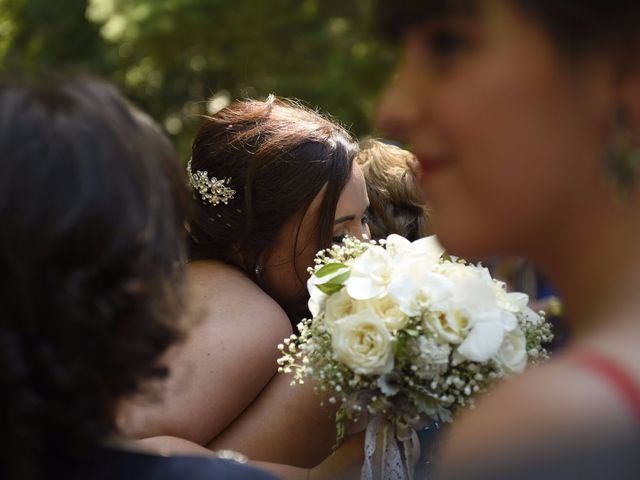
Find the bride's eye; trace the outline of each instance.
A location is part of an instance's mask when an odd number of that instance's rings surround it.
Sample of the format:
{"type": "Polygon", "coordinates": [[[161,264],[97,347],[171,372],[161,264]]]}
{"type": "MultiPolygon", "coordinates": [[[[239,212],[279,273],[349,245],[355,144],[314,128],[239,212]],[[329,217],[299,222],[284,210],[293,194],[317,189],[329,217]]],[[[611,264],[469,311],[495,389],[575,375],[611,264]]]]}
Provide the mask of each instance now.
{"type": "Polygon", "coordinates": [[[345,238],[346,238],[346,234],[340,234],[342,235],[337,235],[332,238],[332,242],[335,244],[339,244],[343,243],[345,238]]]}

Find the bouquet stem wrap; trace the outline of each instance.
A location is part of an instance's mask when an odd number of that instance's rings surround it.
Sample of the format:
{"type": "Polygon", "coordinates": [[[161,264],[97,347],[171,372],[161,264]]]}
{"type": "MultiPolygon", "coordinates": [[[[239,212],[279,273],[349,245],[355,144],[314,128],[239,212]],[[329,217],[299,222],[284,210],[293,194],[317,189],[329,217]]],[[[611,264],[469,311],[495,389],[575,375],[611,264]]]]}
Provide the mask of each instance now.
{"type": "Polygon", "coordinates": [[[383,416],[378,415],[371,419],[367,426],[365,436],[365,457],[361,473],[361,480],[414,480],[414,470],[420,455],[420,444],[416,431],[410,427],[403,427],[391,422],[383,416]]]}

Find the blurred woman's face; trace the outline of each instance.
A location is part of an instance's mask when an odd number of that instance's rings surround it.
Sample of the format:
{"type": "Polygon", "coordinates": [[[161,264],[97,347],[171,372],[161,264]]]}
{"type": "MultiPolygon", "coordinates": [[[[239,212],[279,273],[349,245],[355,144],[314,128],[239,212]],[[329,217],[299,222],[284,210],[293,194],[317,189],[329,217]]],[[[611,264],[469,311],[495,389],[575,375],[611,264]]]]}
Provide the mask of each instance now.
{"type": "Polygon", "coordinates": [[[584,206],[595,189],[605,188],[602,171],[603,150],[607,137],[612,103],[609,70],[592,59],[569,64],[548,34],[530,18],[505,1],[478,2],[482,9],[474,15],[435,19],[407,32],[403,40],[404,56],[394,81],[382,99],[378,114],[378,125],[385,134],[406,141],[420,162],[420,186],[431,206],[434,228],[444,246],[458,255],[474,257],[495,253],[535,254],[573,215],[584,215],[584,206]]]}

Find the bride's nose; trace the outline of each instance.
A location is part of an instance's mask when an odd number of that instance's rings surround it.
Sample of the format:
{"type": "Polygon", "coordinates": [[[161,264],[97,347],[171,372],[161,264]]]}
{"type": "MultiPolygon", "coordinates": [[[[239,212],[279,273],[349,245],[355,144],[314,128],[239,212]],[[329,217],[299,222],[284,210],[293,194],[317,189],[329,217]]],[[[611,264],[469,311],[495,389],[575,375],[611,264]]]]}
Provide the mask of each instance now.
{"type": "Polygon", "coordinates": [[[364,223],[359,223],[359,227],[354,228],[354,230],[350,233],[357,238],[362,238],[364,234],[365,235],[369,238],[370,238],[370,230],[368,224],[364,223]]]}

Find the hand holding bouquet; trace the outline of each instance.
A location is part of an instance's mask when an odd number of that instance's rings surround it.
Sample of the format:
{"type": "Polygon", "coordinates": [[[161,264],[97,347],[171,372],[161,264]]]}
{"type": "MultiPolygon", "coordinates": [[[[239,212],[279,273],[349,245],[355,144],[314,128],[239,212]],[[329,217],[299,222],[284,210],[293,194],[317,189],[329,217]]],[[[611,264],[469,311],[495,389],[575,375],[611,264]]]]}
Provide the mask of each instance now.
{"type": "Polygon", "coordinates": [[[549,356],[542,345],[552,339],[549,324],[539,315],[527,307],[528,297],[521,293],[507,293],[503,283],[492,279],[487,269],[448,256],[432,236],[411,243],[397,234],[379,242],[364,242],[349,238],[341,245],[319,252],[308,285],[312,318],[299,323],[299,335],[287,339],[281,346],[280,371],[294,374],[294,383],[313,378],[331,403],[340,402],[337,420],[339,442],[344,434],[346,422],[365,418],[367,425],[363,478],[411,478],[420,451],[415,430],[424,426],[431,420],[450,421],[455,408],[473,405],[473,395],[486,390],[497,379],[522,372],[526,366],[549,356]]]}

